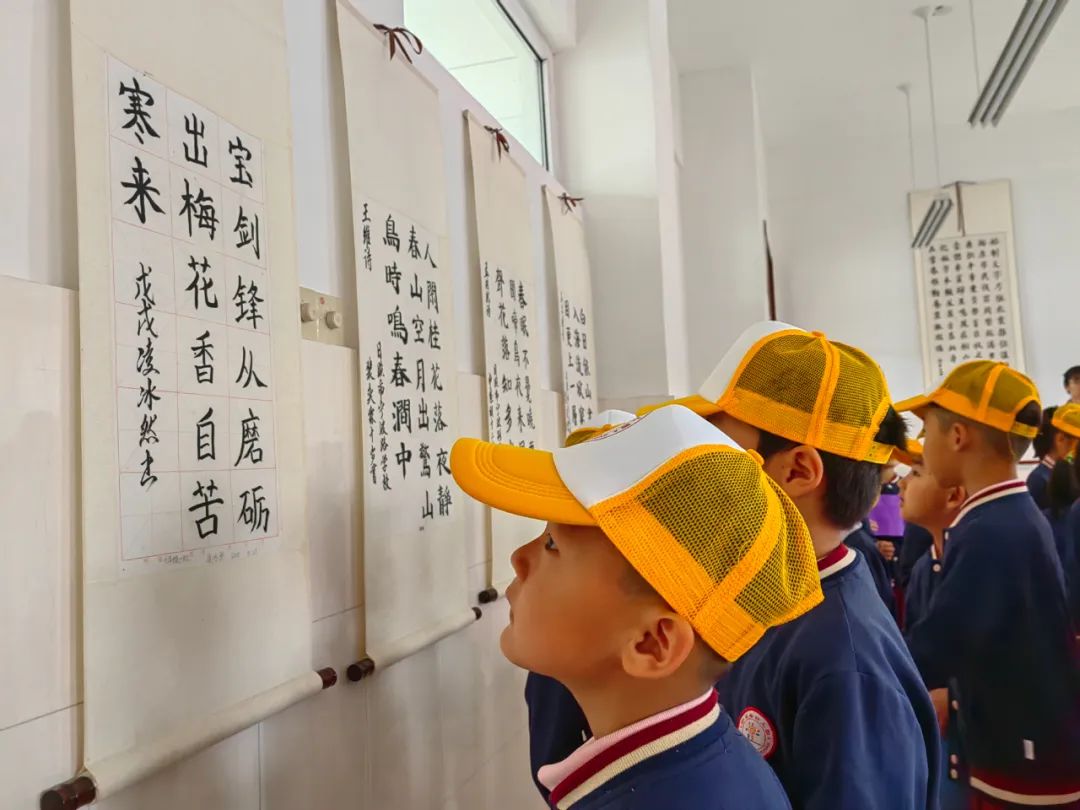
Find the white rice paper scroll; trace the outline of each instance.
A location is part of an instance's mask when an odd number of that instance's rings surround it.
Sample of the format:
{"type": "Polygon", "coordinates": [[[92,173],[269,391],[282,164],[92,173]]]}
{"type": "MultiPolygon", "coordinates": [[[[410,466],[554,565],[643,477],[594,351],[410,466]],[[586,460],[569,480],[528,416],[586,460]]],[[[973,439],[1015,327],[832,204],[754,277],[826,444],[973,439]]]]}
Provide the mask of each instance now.
{"type": "MultiPolygon", "coordinates": [[[[523,171],[505,151],[500,152],[495,138],[473,115],[466,113],[477,230],[483,318],[488,427],[488,440],[528,447],[538,446],[541,397],[538,380],[538,324],[535,317],[535,282],[527,189],[523,171]]],[[[501,593],[514,577],[509,555],[518,546],[536,536],[540,529],[540,523],[493,510],[491,524],[491,586],[501,593]]]]}
{"type": "Polygon", "coordinates": [[[73,0],[71,14],[79,231],[82,431],[84,755],[89,769],[102,764],[99,797],[254,717],[318,690],[318,677],[311,672],[310,611],[299,363],[298,296],[292,214],[291,145],[285,34],[279,5],[260,2],[73,0]]]}
{"type": "Polygon", "coordinates": [[[346,102],[355,240],[363,455],[362,459],[366,636],[366,653],[379,666],[387,666],[475,620],[467,592],[463,495],[454,483],[449,470],[449,453],[459,433],[452,280],[448,251],[444,159],[437,92],[403,57],[389,60],[386,41],[346,3],[339,0],[337,10],[346,102]]]}

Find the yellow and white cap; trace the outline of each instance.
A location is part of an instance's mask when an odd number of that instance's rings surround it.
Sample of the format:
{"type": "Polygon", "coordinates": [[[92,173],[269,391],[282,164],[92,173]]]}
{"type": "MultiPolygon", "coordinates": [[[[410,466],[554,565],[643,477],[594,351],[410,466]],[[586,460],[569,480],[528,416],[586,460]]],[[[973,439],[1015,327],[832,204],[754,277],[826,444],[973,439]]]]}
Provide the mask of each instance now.
{"type": "Polygon", "coordinates": [[[583,443],[550,452],[462,438],[453,446],[450,469],[462,490],[485,504],[510,513],[552,522],[601,528],[624,557],[677,612],[689,620],[702,639],[729,662],[738,659],[768,628],[797,618],[823,600],[809,529],[793,503],[762,469],[758,454],[741,450],[724,433],[683,407],[668,407],[622,425],[583,443]]]}
{"type": "Polygon", "coordinates": [[[598,414],[591,420],[571,432],[566,438],[564,446],[569,447],[588,440],[617,426],[636,419],[635,414],[617,409],[609,409],[598,414]]]}
{"type": "Polygon", "coordinates": [[[1003,363],[990,360],[974,360],[959,365],[950,372],[937,389],[927,394],[911,398],[895,405],[898,412],[911,412],[922,419],[930,406],[934,405],[997,430],[1031,439],[1037,435],[1039,427],[1023,424],[1017,420],[1018,413],[1031,403],[1039,404],[1039,393],[1033,382],[1026,376],[1003,363]]]}
{"type": "Polygon", "coordinates": [[[1052,426],[1061,432],[1073,437],[1080,437],[1080,405],[1071,402],[1060,406],[1055,409],[1051,422],[1052,426]]]}
{"type": "Polygon", "coordinates": [[[891,402],[884,375],[874,360],[857,348],[829,340],[821,332],[809,332],[779,321],[762,321],[748,328],[734,343],[695,395],[667,404],[680,404],[705,417],[724,412],[761,430],[847,458],[879,464],[888,463],[894,448],[874,440],[891,402]]]}

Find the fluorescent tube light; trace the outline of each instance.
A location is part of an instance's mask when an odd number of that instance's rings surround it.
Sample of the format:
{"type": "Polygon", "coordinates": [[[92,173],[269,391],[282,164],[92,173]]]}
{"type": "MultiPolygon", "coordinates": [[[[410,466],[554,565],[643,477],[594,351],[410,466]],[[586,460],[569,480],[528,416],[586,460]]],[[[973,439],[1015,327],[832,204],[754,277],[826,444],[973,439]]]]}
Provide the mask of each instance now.
{"type": "Polygon", "coordinates": [[[936,236],[953,206],[953,202],[950,196],[942,196],[934,199],[927,211],[918,229],[911,246],[913,248],[922,248],[927,246],[936,236]]]}
{"type": "Polygon", "coordinates": [[[986,83],[983,87],[968,119],[969,125],[997,125],[1027,73],[1043,43],[1067,4],[1068,0],[1026,0],[1024,7],[986,83]]]}

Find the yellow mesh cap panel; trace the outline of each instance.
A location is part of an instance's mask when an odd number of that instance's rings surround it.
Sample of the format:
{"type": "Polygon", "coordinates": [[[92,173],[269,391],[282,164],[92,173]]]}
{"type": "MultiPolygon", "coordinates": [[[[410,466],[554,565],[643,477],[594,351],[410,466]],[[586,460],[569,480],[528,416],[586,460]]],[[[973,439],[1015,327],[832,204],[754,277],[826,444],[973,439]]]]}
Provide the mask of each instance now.
{"type": "Polygon", "coordinates": [[[786,334],[764,340],[748,353],[727,396],[718,404],[725,412],[762,430],[854,460],[884,463],[889,460],[893,448],[875,443],[874,438],[891,403],[884,376],[875,362],[863,352],[847,345],[831,342],[818,333],[786,334]]]}
{"type": "Polygon", "coordinates": [[[769,627],[795,618],[822,601],[813,547],[805,523],[790,501],[749,454],[718,445],[693,447],[671,459],[631,489],[595,506],[590,511],[601,528],[631,564],[674,609],[689,620],[703,640],[728,661],[737,660],[769,627]]]}
{"type": "Polygon", "coordinates": [[[959,365],[949,373],[939,388],[928,396],[927,400],[959,415],[990,427],[1032,439],[1039,428],[1016,422],[1016,415],[1031,402],[1039,404],[1039,394],[1033,382],[1024,375],[1002,363],[988,360],[975,360],[959,365]]]}
{"type": "Polygon", "coordinates": [[[1074,437],[1080,437],[1080,405],[1072,403],[1067,403],[1056,408],[1051,422],[1054,427],[1060,431],[1074,437]]]}

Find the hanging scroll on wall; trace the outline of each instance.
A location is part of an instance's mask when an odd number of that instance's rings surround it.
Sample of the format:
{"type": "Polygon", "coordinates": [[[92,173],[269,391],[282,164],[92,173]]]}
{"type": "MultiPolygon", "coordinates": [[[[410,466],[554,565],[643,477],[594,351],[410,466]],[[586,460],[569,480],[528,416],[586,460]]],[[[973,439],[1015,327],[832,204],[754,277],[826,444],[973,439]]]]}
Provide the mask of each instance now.
{"type": "Polygon", "coordinates": [[[463,499],[450,474],[449,453],[458,434],[458,401],[451,280],[439,100],[436,90],[403,58],[389,59],[385,40],[345,2],[338,2],[337,11],[346,101],[356,263],[363,448],[364,542],[366,653],[378,666],[385,666],[474,621],[467,591],[463,499]]]}
{"type": "Polygon", "coordinates": [[[922,248],[915,249],[915,259],[925,383],[931,386],[941,381],[955,365],[974,359],[999,360],[1023,372],[1025,365],[1017,285],[1010,185],[1007,180],[985,183],[952,185],[945,189],[911,193],[909,200],[913,235],[934,198],[948,193],[954,203],[935,238],[922,248]]]}
{"type": "MultiPolygon", "coordinates": [[[[528,200],[524,173],[494,135],[470,114],[466,114],[475,206],[483,323],[488,426],[488,440],[530,448],[538,445],[540,404],[534,274],[528,200]]],[[[512,550],[539,533],[539,522],[516,517],[493,509],[491,524],[491,587],[502,593],[514,576],[510,561],[512,550]]]]}
{"type": "Polygon", "coordinates": [[[544,194],[555,265],[559,314],[559,339],[564,388],[565,435],[591,422],[598,410],[595,371],[596,365],[590,271],[583,223],[575,199],[557,195],[550,187],[544,187],[544,194]]]}
{"type": "Polygon", "coordinates": [[[99,796],[145,769],[148,749],[174,757],[209,716],[257,717],[256,697],[278,690],[318,691],[320,679],[311,672],[310,618],[299,363],[298,292],[293,243],[291,161],[284,27],[279,10],[195,0],[182,8],[160,1],[79,0],[71,5],[73,84],[79,228],[82,440],[85,757],[99,784],[99,796]]]}

